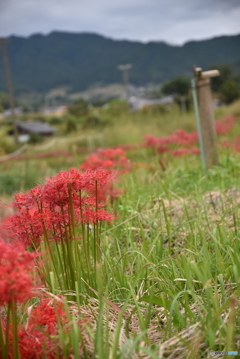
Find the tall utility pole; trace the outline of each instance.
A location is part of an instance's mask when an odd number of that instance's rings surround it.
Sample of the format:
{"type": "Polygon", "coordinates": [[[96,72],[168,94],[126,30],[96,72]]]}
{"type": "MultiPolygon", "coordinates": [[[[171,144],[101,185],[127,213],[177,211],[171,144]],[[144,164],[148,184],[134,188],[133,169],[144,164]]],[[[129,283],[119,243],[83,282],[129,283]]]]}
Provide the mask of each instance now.
{"type": "Polygon", "coordinates": [[[10,67],[6,44],[7,40],[4,38],[0,38],[0,43],[1,45],[3,62],[5,73],[6,82],[9,100],[10,107],[11,111],[11,116],[14,128],[14,138],[16,145],[18,142],[18,134],[16,122],[16,119],[14,111],[14,97],[12,84],[10,67]]]}
{"type": "Polygon", "coordinates": [[[125,64],[123,65],[119,65],[117,68],[123,72],[123,80],[125,87],[125,93],[126,99],[128,102],[129,98],[129,77],[128,72],[132,67],[132,65],[130,64],[125,64]]]}

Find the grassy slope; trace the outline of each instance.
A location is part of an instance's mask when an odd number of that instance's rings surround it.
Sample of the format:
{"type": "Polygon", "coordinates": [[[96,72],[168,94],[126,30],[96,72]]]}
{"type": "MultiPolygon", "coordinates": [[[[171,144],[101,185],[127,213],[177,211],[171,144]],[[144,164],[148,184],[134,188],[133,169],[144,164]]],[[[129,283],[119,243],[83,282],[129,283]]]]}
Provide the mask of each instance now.
{"type": "MultiPolygon", "coordinates": [[[[239,154],[233,155],[227,150],[221,150],[220,166],[213,168],[206,175],[202,172],[200,159],[194,156],[179,158],[168,158],[165,172],[159,165],[157,156],[151,155],[145,148],[130,153],[131,159],[151,164],[148,168],[137,167],[130,173],[123,176],[119,185],[126,192],[110,207],[116,211],[118,218],[113,226],[106,228],[102,235],[105,280],[99,287],[109,299],[124,308],[124,313],[120,314],[109,306],[102,313],[102,301],[90,301],[83,311],[92,318],[88,338],[86,357],[105,358],[210,358],[209,350],[237,350],[240,342],[239,328],[240,322],[238,299],[240,294],[239,207],[240,200],[239,181],[239,154]]],[[[165,135],[180,127],[190,130],[194,128],[193,115],[178,116],[176,112],[162,116],[150,114],[123,114],[111,127],[104,130],[106,145],[120,143],[139,142],[143,134],[149,133],[165,135]]],[[[1,172],[16,174],[22,173],[23,182],[21,188],[32,186],[34,181],[41,181],[44,176],[53,174],[61,169],[66,169],[80,162],[82,157],[75,157],[67,163],[62,159],[20,161],[1,164],[1,172]]],[[[231,108],[218,110],[217,118],[228,112],[239,114],[239,104],[234,104],[231,108]]],[[[234,135],[239,133],[239,126],[236,126],[234,135]]]]}

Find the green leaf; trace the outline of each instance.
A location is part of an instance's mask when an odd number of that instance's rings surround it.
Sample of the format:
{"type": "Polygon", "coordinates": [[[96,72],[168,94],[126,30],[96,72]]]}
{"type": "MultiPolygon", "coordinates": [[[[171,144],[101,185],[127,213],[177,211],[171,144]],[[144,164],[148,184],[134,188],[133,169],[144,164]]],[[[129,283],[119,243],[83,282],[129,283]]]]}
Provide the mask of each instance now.
{"type": "Polygon", "coordinates": [[[165,309],[169,309],[171,304],[171,301],[170,301],[162,296],[162,297],[146,295],[140,298],[139,297],[139,302],[145,301],[144,302],[154,305],[159,305],[160,307],[164,307],[165,309]]]}

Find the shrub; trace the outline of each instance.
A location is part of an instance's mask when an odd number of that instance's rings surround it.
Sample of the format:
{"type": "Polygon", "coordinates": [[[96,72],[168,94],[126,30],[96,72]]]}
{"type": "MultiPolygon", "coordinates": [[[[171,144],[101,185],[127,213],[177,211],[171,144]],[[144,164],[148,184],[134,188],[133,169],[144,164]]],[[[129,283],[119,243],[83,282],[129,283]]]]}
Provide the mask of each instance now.
{"type": "Polygon", "coordinates": [[[106,126],[109,122],[108,120],[104,120],[99,117],[95,116],[88,116],[83,122],[82,127],[83,129],[90,128],[98,127],[102,127],[106,126]]]}
{"type": "Polygon", "coordinates": [[[42,135],[36,133],[32,133],[31,135],[30,133],[29,142],[29,143],[34,144],[42,142],[44,138],[43,137],[42,135]]]}
{"type": "Polygon", "coordinates": [[[2,173],[0,175],[0,193],[3,194],[9,194],[9,195],[15,192],[19,189],[19,178],[13,175],[2,173]]]}
{"type": "Polygon", "coordinates": [[[77,130],[77,124],[76,119],[72,116],[67,116],[67,118],[65,120],[65,125],[64,132],[67,133],[73,132],[77,130]]]}
{"type": "Polygon", "coordinates": [[[1,151],[0,152],[4,154],[9,154],[15,151],[16,150],[16,146],[12,138],[8,137],[5,136],[3,139],[1,137],[0,146],[1,151]]]}
{"type": "Polygon", "coordinates": [[[72,115],[78,117],[86,116],[88,113],[88,103],[83,99],[81,99],[79,100],[73,104],[68,108],[68,112],[72,115]]]}
{"type": "Polygon", "coordinates": [[[57,125],[61,124],[63,120],[62,119],[61,117],[53,116],[48,118],[47,117],[47,122],[52,125],[57,125]]]}
{"type": "Polygon", "coordinates": [[[233,102],[239,98],[240,96],[240,86],[235,82],[231,80],[229,80],[224,82],[220,89],[220,97],[222,101],[226,104],[229,104],[233,102]]]}

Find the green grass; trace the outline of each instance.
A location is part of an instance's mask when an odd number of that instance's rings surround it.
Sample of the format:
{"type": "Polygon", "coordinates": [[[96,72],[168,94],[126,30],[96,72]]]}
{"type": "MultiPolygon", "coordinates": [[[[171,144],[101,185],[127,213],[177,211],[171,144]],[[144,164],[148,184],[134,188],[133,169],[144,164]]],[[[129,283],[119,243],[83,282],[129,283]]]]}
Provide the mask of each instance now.
{"type": "MultiPolygon", "coordinates": [[[[237,350],[239,339],[239,309],[238,300],[240,292],[239,217],[238,202],[240,202],[240,190],[231,192],[231,188],[239,188],[239,181],[236,175],[237,158],[225,167],[217,167],[210,171],[207,177],[201,173],[199,160],[192,161],[193,169],[186,161],[181,161],[181,171],[172,166],[164,173],[154,176],[158,172],[150,173],[141,169],[126,175],[123,180],[126,193],[114,205],[119,217],[118,221],[102,234],[102,252],[105,276],[101,289],[106,297],[123,308],[122,312],[113,314],[113,310],[106,302],[96,307],[96,329],[92,329],[95,342],[93,357],[108,358],[210,358],[209,350],[237,350]],[[107,345],[102,331],[107,331],[106,326],[114,329],[107,334],[114,336],[107,345]],[[101,308],[103,304],[106,306],[104,313],[101,308]],[[186,177],[182,182],[175,180],[186,177]],[[124,342],[119,346],[122,337],[124,342]]],[[[222,163],[226,158],[223,153],[222,163]]]]}
{"type": "MultiPolygon", "coordinates": [[[[240,342],[240,309],[239,305],[240,285],[240,223],[239,215],[240,193],[240,154],[230,155],[227,150],[221,150],[219,165],[209,170],[207,174],[202,171],[200,158],[196,155],[179,158],[167,158],[166,171],[162,171],[157,158],[143,148],[130,152],[130,157],[137,162],[141,161],[152,165],[146,168],[139,167],[122,176],[118,185],[125,190],[124,194],[108,207],[116,212],[117,218],[113,225],[103,227],[101,236],[102,268],[99,272],[97,294],[87,298],[85,305],[80,304],[78,290],[70,295],[76,298],[73,303],[65,303],[70,312],[75,305],[79,313],[91,319],[83,330],[78,325],[75,316],[69,333],[62,332],[60,338],[67,357],[70,347],[74,348],[74,358],[126,359],[131,358],[177,358],[210,358],[210,350],[222,351],[238,350],[240,342]],[[78,352],[79,342],[83,347],[82,355],[78,352]]],[[[108,128],[104,130],[107,145],[139,142],[143,134],[149,133],[165,135],[180,127],[191,131],[195,126],[192,114],[178,116],[176,110],[163,116],[139,113],[133,114],[123,114],[108,128]]],[[[76,165],[81,162],[82,156],[77,156],[70,164],[61,159],[32,160],[4,163],[0,164],[1,171],[15,176],[18,172],[22,182],[17,190],[31,188],[35,183],[42,182],[44,177],[76,165]]],[[[53,277],[50,286],[55,294],[53,277]]],[[[227,109],[222,109],[219,117],[226,113],[227,109]]],[[[236,104],[230,112],[238,111],[236,104]]]]}
{"type": "Polygon", "coordinates": [[[207,177],[201,174],[200,163],[195,164],[195,168],[188,168],[181,162],[182,170],[170,168],[167,172],[154,178],[145,171],[125,176],[126,195],[121,198],[117,207],[121,217],[115,227],[107,232],[107,240],[110,247],[106,246],[106,250],[111,256],[107,257],[112,279],[107,288],[108,298],[117,303],[130,303],[137,322],[137,332],[129,331],[129,317],[127,331],[135,346],[134,352],[139,354],[146,352],[150,358],[156,357],[183,358],[187,357],[198,358],[209,358],[209,350],[237,350],[237,343],[239,339],[239,305],[235,308],[240,292],[239,277],[240,273],[238,204],[240,192],[232,193],[226,189],[239,187],[239,180],[235,176],[235,163],[232,162],[229,168],[214,168],[207,177]],[[186,327],[190,333],[185,337],[186,327]],[[216,189],[222,189],[222,192],[215,193],[216,189]],[[145,343],[143,348],[139,343],[145,343]],[[159,355],[162,351],[167,353],[159,355]],[[154,340],[155,335],[159,340],[154,340]],[[168,343],[165,348],[164,343],[168,343]]]}

